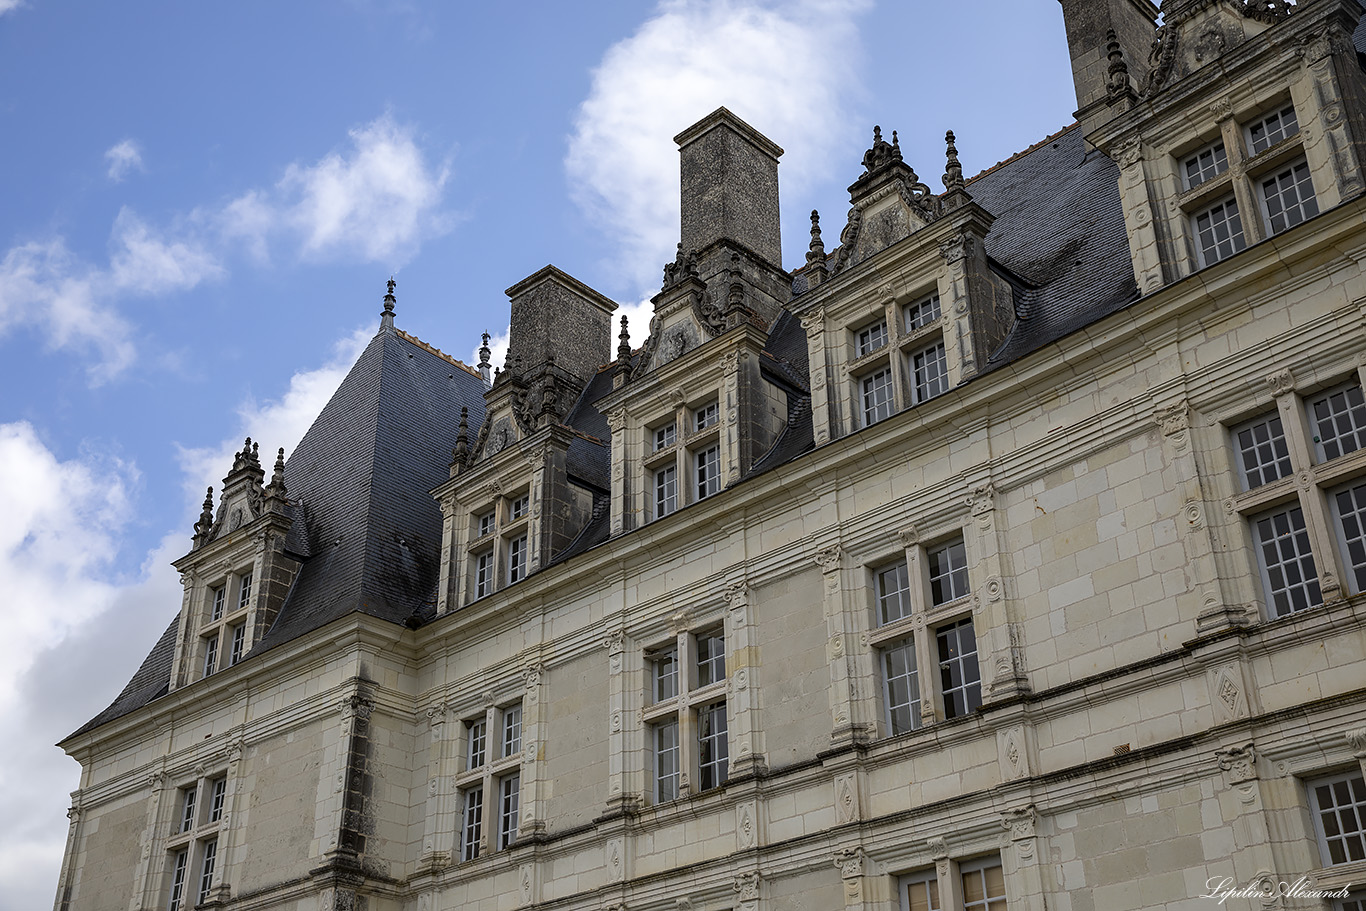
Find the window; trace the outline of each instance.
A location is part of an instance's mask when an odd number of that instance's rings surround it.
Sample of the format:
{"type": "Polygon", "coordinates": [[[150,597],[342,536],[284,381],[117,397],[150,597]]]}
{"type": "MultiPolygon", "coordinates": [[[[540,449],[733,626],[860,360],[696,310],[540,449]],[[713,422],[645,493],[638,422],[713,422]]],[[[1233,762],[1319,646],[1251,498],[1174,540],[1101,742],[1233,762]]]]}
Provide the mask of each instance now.
{"type": "Polygon", "coordinates": [[[1270,231],[1273,235],[1318,214],[1318,209],[1307,162],[1301,161],[1286,167],[1263,179],[1261,183],[1264,209],[1270,231]]]}
{"type": "Polygon", "coordinates": [[[905,307],[905,324],[907,332],[913,332],[925,327],[938,320],[941,315],[940,300],[937,293],[905,307]]]}
{"type": "Polygon", "coordinates": [[[694,411],[694,430],[699,431],[704,430],[716,424],[718,419],[718,406],[716,402],[711,402],[694,411]]]}
{"type": "Polygon", "coordinates": [[[659,451],[665,449],[674,445],[677,438],[676,426],[674,422],[670,422],[654,431],[653,446],[653,451],[659,451]]]}
{"type": "Polygon", "coordinates": [[[1245,248],[1246,244],[1236,200],[1230,195],[1194,215],[1192,220],[1201,266],[1209,266],[1245,248]]]}
{"type": "Polygon", "coordinates": [[[1359,769],[1351,772],[1311,782],[1308,787],[1321,857],[1326,866],[1366,860],[1366,780],[1359,769]]]}
{"type": "Polygon", "coordinates": [[[719,630],[709,633],[697,635],[697,668],[698,686],[703,687],[725,680],[725,650],[723,633],[719,630]]]}
{"type": "Polygon", "coordinates": [[[208,900],[212,887],[216,859],[218,840],[214,838],[203,843],[197,904],[201,904],[208,900]]]}
{"type": "MultiPolygon", "coordinates": [[[[1003,869],[997,855],[973,861],[949,864],[959,885],[957,898],[961,901],[962,911],[1006,911],[1007,907],[1003,869]]],[[[902,898],[900,906],[904,911],[947,911],[941,900],[940,885],[933,869],[901,878],[899,888],[902,898]]]]}
{"type": "Polygon", "coordinates": [[[474,589],[473,594],[474,598],[481,598],[491,593],[493,589],[494,571],[494,552],[490,550],[477,555],[475,559],[474,589]]]}
{"type": "Polygon", "coordinates": [[[204,661],[202,671],[202,676],[207,677],[214,673],[216,668],[219,644],[219,635],[215,633],[205,638],[204,655],[204,661]]]}
{"type": "Polygon", "coordinates": [[[172,873],[168,906],[168,911],[180,911],[184,907],[183,902],[185,881],[187,875],[189,851],[187,847],[174,852],[172,859],[172,873]]]}
{"type": "Polygon", "coordinates": [[[942,697],[944,719],[962,716],[980,707],[982,699],[975,630],[968,606],[961,602],[970,594],[967,553],[962,535],[918,549],[919,558],[873,569],[874,621],[878,629],[870,635],[881,683],[887,736],[895,736],[915,730],[936,716],[938,699],[942,697]],[[911,617],[929,612],[934,623],[926,627],[922,642],[912,630],[911,617]],[[924,562],[923,576],[911,579],[910,566],[924,562]]]}
{"type": "Polygon", "coordinates": [[[720,488],[719,455],[719,445],[713,445],[701,451],[694,454],[697,489],[697,499],[700,500],[717,493],[720,488]]]}
{"type": "Polygon", "coordinates": [[[487,721],[483,717],[466,722],[467,730],[467,770],[477,769],[485,764],[487,756],[487,721]]]}
{"type": "Polygon", "coordinates": [[[247,572],[242,575],[239,582],[237,608],[239,610],[245,610],[249,604],[252,592],[253,577],[251,573],[247,572]]]}
{"type": "Polygon", "coordinates": [[[868,426],[891,416],[893,412],[893,381],[890,367],[884,367],[876,372],[862,378],[860,382],[861,407],[864,426],[868,426]]]}
{"type": "Polygon", "coordinates": [[[521,750],[522,712],[520,703],[504,709],[502,713],[502,757],[507,758],[517,756],[521,750]]]}
{"type": "Polygon", "coordinates": [[[510,520],[515,521],[527,515],[529,508],[530,497],[528,493],[512,499],[509,509],[510,520]]]}
{"type": "Polygon", "coordinates": [[[491,510],[480,515],[476,518],[477,536],[482,538],[492,533],[495,526],[495,512],[491,510]]]}
{"type": "Polygon", "coordinates": [[[498,849],[505,849],[515,841],[517,833],[520,775],[515,773],[502,779],[499,786],[499,808],[498,849]]]}
{"type": "Polygon", "coordinates": [[[888,341],[888,327],[885,319],[872,324],[856,333],[856,356],[862,357],[886,345],[888,341]]]}
{"type": "Polygon", "coordinates": [[[229,666],[234,665],[242,660],[245,650],[245,638],[246,628],[244,623],[231,626],[231,648],[229,660],[229,666]]]}
{"type": "Polygon", "coordinates": [[[482,788],[474,788],[465,792],[462,828],[462,860],[467,861],[478,858],[482,839],[483,793],[482,788]]]}
{"type": "Polygon", "coordinates": [[[658,804],[676,799],[679,795],[680,762],[679,727],[676,719],[653,725],[651,729],[652,734],[654,762],[654,798],[658,804]]]}
{"type": "Polygon", "coordinates": [[[717,702],[699,709],[697,721],[699,748],[699,785],[702,790],[720,786],[726,779],[728,758],[726,702],[717,702]]]}
{"type": "Polygon", "coordinates": [[[1239,456],[1239,465],[1245,489],[1249,490],[1291,475],[1292,469],[1280,417],[1273,414],[1250,422],[1234,430],[1233,436],[1239,456]]]}
{"type": "Polygon", "coordinates": [[[945,345],[941,341],[922,350],[913,353],[910,358],[915,403],[920,403],[943,393],[947,388],[947,368],[945,345]]]}
{"type": "Polygon", "coordinates": [[[509,541],[508,546],[508,583],[513,584],[524,578],[526,573],[528,535],[523,534],[509,541]]]}
{"type": "Polygon", "coordinates": [[[644,712],[645,742],[649,755],[650,796],[656,804],[671,801],[685,794],[686,769],[697,772],[691,779],[694,789],[704,790],[722,785],[728,773],[727,703],[718,697],[718,688],[726,681],[727,667],[724,630],[718,627],[686,636],[644,653],[648,700],[644,712]],[[688,674],[680,673],[680,668],[689,668],[688,674]]]}
{"type": "Polygon", "coordinates": [[[1269,115],[1247,127],[1247,134],[1250,150],[1254,155],[1269,148],[1282,140],[1298,133],[1299,129],[1293,105],[1289,105],[1284,108],[1269,115]]]}
{"type": "Polygon", "coordinates": [[[909,637],[886,644],[882,649],[883,679],[888,728],[891,735],[895,736],[920,727],[921,721],[920,695],[913,639],[909,637]]]}
{"type": "Polygon", "coordinates": [[[167,845],[168,856],[167,907],[170,911],[182,911],[209,900],[215,883],[219,833],[224,819],[227,790],[227,778],[221,775],[213,778],[202,778],[180,788],[174,831],[167,845]]]}
{"type": "Polygon", "coordinates": [[[214,622],[222,619],[225,607],[226,591],[226,586],[217,586],[211,590],[211,602],[210,621],[214,622]]]}
{"type": "Polygon", "coordinates": [[[677,467],[672,465],[655,470],[655,518],[660,518],[669,514],[677,509],[677,467]]]}
{"type": "Polygon", "coordinates": [[[893,566],[876,573],[876,586],[880,625],[888,624],[910,616],[911,608],[907,563],[903,561],[893,566]]]}
{"type": "Polygon", "coordinates": [[[1352,578],[1352,589],[1358,593],[1366,591],[1366,483],[1359,483],[1335,493],[1333,497],[1333,507],[1336,514],[1340,548],[1346,559],[1352,578]]]}
{"type": "Polygon", "coordinates": [[[930,579],[932,605],[939,606],[969,595],[966,555],[964,543],[961,537],[956,540],[927,550],[930,579]]]}
{"type": "Polygon", "coordinates": [[[658,703],[675,698],[679,694],[677,652],[676,646],[654,652],[649,660],[652,684],[652,702],[658,703]]]}
{"type": "Polygon", "coordinates": [[[1319,461],[1326,461],[1357,450],[1366,445],[1366,406],[1360,384],[1356,381],[1329,391],[1311,399],[1309,405],[1309,413],[1319,461]]]}
{"type": "Polygon", "coordinates": [[[1192,154],[1183,161],[1182,172],[1187,190],[1191,189],[1217,176],[1227,170],[1228,164],[1224,144],[1221,140],[1192,154]]]}
{"type": "Polygon", "coordinates": [[[968,714],[981,706],[981,689],[975,635],[971,616],[936,630],[945,718],[953,718],[968,714]]]}
{"type": "Polygon", "coordinates": [[[1322,600],[1314,562],[1301,508],[1297,505],[1255,518],[1252,522],[1258,557],[1272,617],[1279,617],[1320,604],[1322,600]]]}

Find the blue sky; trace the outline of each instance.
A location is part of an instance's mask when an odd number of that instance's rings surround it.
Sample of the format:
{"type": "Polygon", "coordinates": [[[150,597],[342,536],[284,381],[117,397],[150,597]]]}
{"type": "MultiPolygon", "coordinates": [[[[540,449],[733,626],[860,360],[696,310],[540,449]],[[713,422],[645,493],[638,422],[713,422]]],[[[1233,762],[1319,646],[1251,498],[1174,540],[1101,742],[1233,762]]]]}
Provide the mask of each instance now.
{"type": "MultiPolygon", "coordinates": [[[[205,485],[218,482],[247,433],[267,451],[294,445],[376,326],[386,279],[397,277],[398,326],[468,362],[482,331],[506,332],[506,287],[551,262],[641,315],[677,239],[677,155],[672,136],[723,103],[786,149],[781,166],[785,266],[803,263],[811,208],[820,208],[828,246],[835,244],[873,124],[898,131],[906,160],[937,190],[943,167],[943,131],[953,128],[967,173],[976,173],[1068,124],[1075,105],[1059,5],[1054,1],[699,0],[424,4],[381,0],[235,4],[0,1],[0,421],[0,589],[7,593],[0,660],[0,911],[51,904],[78,765],[50,745],[109,703],[179,606],[179,585],[167,562],[183,554],[205,485]]],[[[632,318],[637,345],[646,320],[632,318]]]]}

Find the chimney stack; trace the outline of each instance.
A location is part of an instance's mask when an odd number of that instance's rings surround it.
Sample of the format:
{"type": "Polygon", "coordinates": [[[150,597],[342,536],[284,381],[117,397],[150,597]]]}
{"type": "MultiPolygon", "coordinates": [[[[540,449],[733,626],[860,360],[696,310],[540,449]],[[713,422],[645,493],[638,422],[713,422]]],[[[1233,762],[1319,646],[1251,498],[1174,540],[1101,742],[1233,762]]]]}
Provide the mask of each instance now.
{"type": "Polygon", "coordinates": [[[1135,87],[1140,90],[1147,80],[1149,55],[1155,38],[1158,7],[1152,0],[1060,0],[1069,48],[1078,107],[1076,114],[1086,134],[1122,112],[1123,108],[1111,108],[1109,101],[1116,95],[1111,90],[1110,63],[1107,33],[1113,29],[1126,67],[1135,87]]]}

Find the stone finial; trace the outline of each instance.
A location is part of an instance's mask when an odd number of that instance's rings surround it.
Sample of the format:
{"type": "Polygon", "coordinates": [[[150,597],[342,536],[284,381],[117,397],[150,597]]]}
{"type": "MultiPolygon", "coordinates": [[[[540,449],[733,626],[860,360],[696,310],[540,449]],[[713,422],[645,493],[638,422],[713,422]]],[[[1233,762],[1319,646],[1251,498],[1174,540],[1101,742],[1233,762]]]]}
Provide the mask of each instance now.
{"type": "Polygon", "coordinates": [[[468,437],[468,407],[462,405],[456,445],[453,451],[452,467],[452,477],[461,469],[467,467],[469,446],[468,437]]]}
{"type": "Polygon", "coordinates": [[[198,521],[194,525],[193,543],[196,548],[206,541],[213,525],[213,486],[208,486],[206,495],[198,521]]]}
{"type": "Polygon", "coordinates": [[[890,163],[902,160],[899,144],[888,143],[882,137],[880,126],[875,126],[872,147],[866,151],[862,161],[866,173],[870,173],[890,163]]]}
{"type": "Polygon", "coordinates": [[[962,190],[965,185],[962,166],[959,160],[953,131],[946,131],[946,171],[942,181],[947,191],[962,190]]]}
{"type": "Polygon", "coordinates": [[[246,437],[243,448],[235,454],[232,469],[234,472],[251,466],[252,455],[252,441],[250,437],[246,437]]]}
{"type": "Polygon", "coordinates": [[[250,460],[253,466],[259,468],[260,464],[259,453],[259,442],[253,442],[251,449],[250,460]]]}
{"type": "Polygon", "coordinates": [[[486,388],[490,388],[492,384],[492,379],[490,358],[492,353],[489,344],[491,336],[485,331],[482,335],[482,344],[478,352],[480,358],[477,367],[486,388]]]}
{"type": "Polygon", "coordinates": [[[396,282],[392,276],[387,283],[387,292],[383,300],[383,305],[381,329],[390,329],[394,328],[394,318],[396,299],[394,293],[396,282]]]}
{"type": "Polygon", "coordinates": [[[821,234],[818,210],[813,209],[811,213],[811,227],[810,231],[811,239],[806,257],[807,265],[824,268],[827,255],[821,234]]]}
{"type": "Polygon", "coordinates": [[[269,487],[273,492],[273,496],[284,497],[286,493],[286,488],[284,480],[285,459],[284,452],[284,448],[280,447],[277,451],[277,456],[273,468],[273,472],[269,487]]]}
{"type": "Polygon", "coordinates": [[[1111,28],[1106,33],[1108,65],[1107,88],[1107,102],[1112,104],[1125,98],[1133,99],[1134,95],[1126,62],[1115,30],[1111,28]]]}
{"type": "Polygon", "coordinates": [[[628,365],[631,357],[631,349],[627,317],[624,313],[621,318],[621,328],[619,334],[619,341],[617,353],[618,366],[628,365]]]}

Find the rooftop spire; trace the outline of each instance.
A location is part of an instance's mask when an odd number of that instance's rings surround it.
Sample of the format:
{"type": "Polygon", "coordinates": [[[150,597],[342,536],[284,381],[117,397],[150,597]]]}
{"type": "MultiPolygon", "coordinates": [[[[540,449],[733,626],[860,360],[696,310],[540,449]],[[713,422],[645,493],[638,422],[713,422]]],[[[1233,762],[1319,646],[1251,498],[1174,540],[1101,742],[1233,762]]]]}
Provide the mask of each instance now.
{"type": "Polygon", "coordinates": [[[490,334],[485,331],[482,335],[482,345],[478,352],[480,359],[477,366],[486,388],[491,387],[492,382],[490,358],[492,353],[489,347],[490,334]]]}
{"type": "Polygon", "coordinates": [[[1106,33],[1108,65],[1107,92],[1107,103],[1112,104],[1127,98],[1133,100],[1134,94],[1122,48],[1118,40],[1115,30],[1111,28],[1106,33]]]}
{"type": "Polygon", "coordinates": [[[827,255],[821,233],[818,210],[813,209],[811,213],[811,239],[806,258],[807,288],[814,288],[828,277],[827,255]]]}
{"type": "Polygon", "coordinates": [[[946,149],[946,170],[943,176],[943,182],[946,192],[944,196],[944,204],[946,209],[957,208],[971,199],[965,188],[962,165],[958,157],[954,132],[950,130],[945,133],[946,149]]]}
{"type": "Polygon", "coordinates": [[[390,329],[394,328],[394,317],[396,301],[394,293],[396,282],[392,276],[387,283],[387,292],[383,300],[383,309],[382,314],[381,329],[390,329]]]}
{"type": "Polygon", "coordinates": [[[628,364],[631,356],[631,349],[628,326],[628,320],[626,314],[623,314],[621,318],[621,326],[619,334],[619,342],[617,352],[618,365],[628,364]]]}
{"type": "Polygon", "coordinates": [[[198,521],[194,524],[193,546],[198,547],[206,542],[213,525],[213,487],[209,485],[198,521]]]}
{"type": "Polygon", "coordinates": [[[453,477],[462,469],[468,466],[468,407],[462,405],[456,445],[453,451],[453,458],[451,468],[451,476],[453,477]]]}

